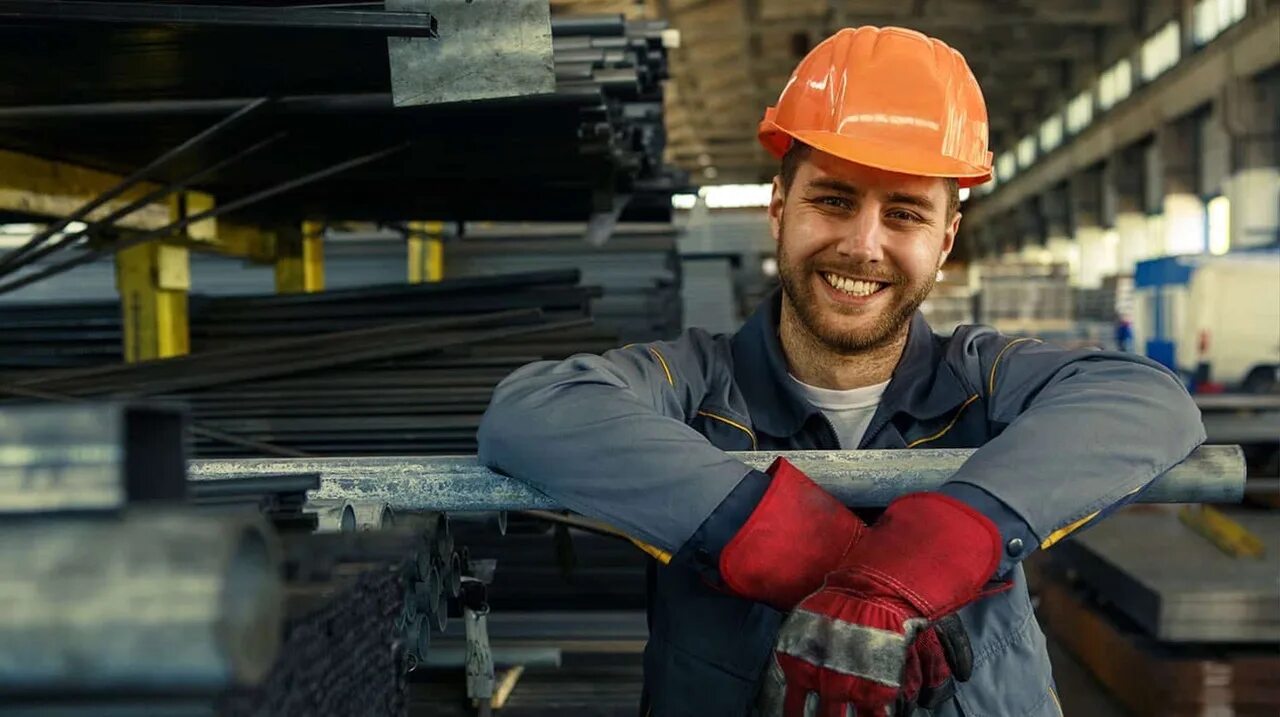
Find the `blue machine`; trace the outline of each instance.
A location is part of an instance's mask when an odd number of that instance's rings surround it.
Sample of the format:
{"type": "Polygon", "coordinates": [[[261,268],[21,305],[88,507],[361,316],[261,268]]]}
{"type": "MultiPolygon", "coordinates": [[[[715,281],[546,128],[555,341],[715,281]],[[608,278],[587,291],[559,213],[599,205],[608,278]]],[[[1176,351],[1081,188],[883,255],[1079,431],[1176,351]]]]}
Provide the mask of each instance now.
{"type": "Polygon", "coordinates": [[[1201,255],[1163,257],[1139,262],[1135,265],[1134,290],[1138,303],[1138,314],[1135,318],[1140,334],[1145,340],[1141,347],[1146,356],[1173,370],[1177,371],[1173,302],[1175,294],[1185,295],[1196,265],[1204,259],[1201,255]]]}

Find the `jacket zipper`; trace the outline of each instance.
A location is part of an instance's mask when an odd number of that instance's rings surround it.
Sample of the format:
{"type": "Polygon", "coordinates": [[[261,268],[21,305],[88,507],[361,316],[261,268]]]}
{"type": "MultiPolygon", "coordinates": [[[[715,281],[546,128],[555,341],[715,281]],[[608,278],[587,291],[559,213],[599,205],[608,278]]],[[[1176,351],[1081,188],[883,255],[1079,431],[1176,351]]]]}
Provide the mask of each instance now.
{"type": "Polygon", "coordinates": [[[842,450],[840,438],[828,416],[823,412],[819,410],[819,414],[829,430],[829,434],[833,439],[835,443],[834,450],[842,450]]]}

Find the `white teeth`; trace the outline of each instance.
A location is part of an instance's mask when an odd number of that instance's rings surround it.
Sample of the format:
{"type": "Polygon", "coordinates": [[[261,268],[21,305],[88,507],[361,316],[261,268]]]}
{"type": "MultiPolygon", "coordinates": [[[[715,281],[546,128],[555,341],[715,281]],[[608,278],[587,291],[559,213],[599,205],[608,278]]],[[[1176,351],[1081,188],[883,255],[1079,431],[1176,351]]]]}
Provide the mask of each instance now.
{"type": "Polygon", "coordinates": [[[821,276],[833,287],[848,294],[855,296],[868,296],[882,287],[881,283],[846,278],[832,273],[825,273],[821,276]]]}

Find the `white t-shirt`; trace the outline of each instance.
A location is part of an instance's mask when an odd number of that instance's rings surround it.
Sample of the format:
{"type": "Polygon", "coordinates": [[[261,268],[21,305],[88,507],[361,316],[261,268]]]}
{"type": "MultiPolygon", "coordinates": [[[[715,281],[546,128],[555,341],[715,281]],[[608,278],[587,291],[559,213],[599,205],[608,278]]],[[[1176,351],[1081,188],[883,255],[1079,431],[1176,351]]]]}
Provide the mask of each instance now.
{"type": "Polygon", "coordinates": [[[889,382],[848,390],[829,389],[812,386],[804,383],[792,376],[793,380],[807,400],[814,406],[822,411],[832,424],[842,448],[848,450],[857,448],[877,409],[883,394],[889,382]]]}

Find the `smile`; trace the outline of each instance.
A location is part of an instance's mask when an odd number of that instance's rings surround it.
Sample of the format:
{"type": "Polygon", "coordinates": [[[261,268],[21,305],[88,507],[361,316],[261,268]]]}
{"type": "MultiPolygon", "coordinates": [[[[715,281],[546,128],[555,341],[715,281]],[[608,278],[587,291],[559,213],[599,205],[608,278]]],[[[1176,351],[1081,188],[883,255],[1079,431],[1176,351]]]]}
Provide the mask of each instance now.
{"type": "Polygon", "coordinates": [[[821,276],[832,287],[850,296],[857,297],[867,297],[885,288],[887,284],[876,281],[849,278],[830,272],[822,272],[821,276]]]}

